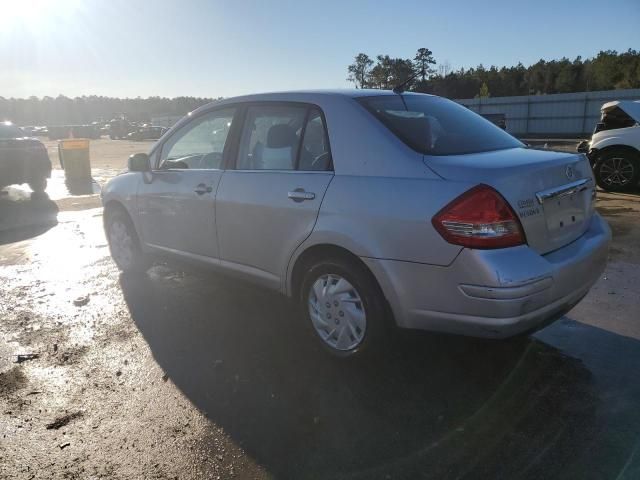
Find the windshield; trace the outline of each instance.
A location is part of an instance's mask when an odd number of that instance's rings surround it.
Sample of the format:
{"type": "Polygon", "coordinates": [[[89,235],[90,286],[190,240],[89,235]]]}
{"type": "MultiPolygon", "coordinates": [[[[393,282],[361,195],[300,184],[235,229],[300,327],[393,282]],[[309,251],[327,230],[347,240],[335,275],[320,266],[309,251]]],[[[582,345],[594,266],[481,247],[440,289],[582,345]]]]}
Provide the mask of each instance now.
{"type": "Polygon", "coordinates": [[[4,139],[21,138],[25,136],[25,133],[19,128],[13,125],[0,124],[0,139],[4,139]]]}
{"type": "Polygon", "coordinates": [[[519,147],[524,145],[519,141],[489,121],[455,102],[439,97],[424,95],[397,95],[393,96],[362,97],[357,100],[406,144],[418,152],[428,155],[449,155],[473,153],[519,147]]]}

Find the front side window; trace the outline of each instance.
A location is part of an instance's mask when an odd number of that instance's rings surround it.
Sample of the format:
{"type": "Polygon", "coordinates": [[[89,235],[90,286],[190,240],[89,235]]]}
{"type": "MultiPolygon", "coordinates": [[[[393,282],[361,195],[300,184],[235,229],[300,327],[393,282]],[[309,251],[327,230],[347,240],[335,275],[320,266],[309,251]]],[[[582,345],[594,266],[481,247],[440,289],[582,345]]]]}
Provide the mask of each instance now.
{"type": "Polygon", "coordinates": [[[408,146],[425,155],[450,155],[474,153],[512,148],[523,147],[523,143],[479,115],[456,103],[440,97],[421,95],[390,95],[388,96],[362,97],[357,100],[408,146]]]}
{"type": "Polygon", "coordinates": [[[278,105],[268,106],[261,105],[248,107],[238,153],[237,168],[241,170],[295,170],[300,140],[307,110],[304,106],[282,106],[278,105]]]}
{"type": "Polygon", "coordinates": [[[205,114],[184,126],[177,132],[163,145],[159,161],[159,168],[186,169],[218,169],[222,168],[224,150],[236,109],[232,108],[226,108],[205,114]]]}

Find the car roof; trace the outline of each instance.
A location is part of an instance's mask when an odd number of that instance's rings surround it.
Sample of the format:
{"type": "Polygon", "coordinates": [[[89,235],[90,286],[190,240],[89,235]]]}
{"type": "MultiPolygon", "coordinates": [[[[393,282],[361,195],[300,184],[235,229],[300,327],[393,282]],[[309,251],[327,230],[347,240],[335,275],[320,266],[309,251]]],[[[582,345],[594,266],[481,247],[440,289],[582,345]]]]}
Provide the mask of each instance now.
{"type": "MultiPolygon", "coordinates": [[[[262,99],[267,100],[273,97],[280,98],[284,96],[291,95],[292,97],[304,95],[307,96],[317,96],[321,97],[330,96],[340,96],[353,98],[369,96],[389,96],[398,95],[391,90],[371,89],[311,89],[309,90],[300,90],[278,91],[252,94],[226,98],[221,101],[250,101],[244,99],[262,99]]],[[[411,92],[404,92],[404,94],[414,95],[417,93],[411,92]]]]}
{"type": "MultiPolygon", "coordinates": [[[[230,104],[267,101],[271,101],[313,103],[322,103],[327,100],[339,98],[348,99],[353,99],[361,97],[378,96],[393,96],[398,95],[391,90],[371,89],[312,89],[308,90],[301,90],[279,91],[252,94],[225,98],[213,101],[189,113],[188,117],[215,107],[230,104]]],[[[434,96],[412,92],[404,92],[403,95],[415,95],[434,96]]]]}

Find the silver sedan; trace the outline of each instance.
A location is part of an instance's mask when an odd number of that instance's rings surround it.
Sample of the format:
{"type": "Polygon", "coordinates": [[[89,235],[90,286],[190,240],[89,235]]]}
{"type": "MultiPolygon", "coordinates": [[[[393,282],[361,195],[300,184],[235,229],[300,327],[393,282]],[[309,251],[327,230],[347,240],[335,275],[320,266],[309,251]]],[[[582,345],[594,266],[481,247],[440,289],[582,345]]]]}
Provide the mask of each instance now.
{"type": "Polygon", "coordinates": [[[176,256],[259,284],[291,297],[300,308],[301,320],[328,351],[339,356],[352,356],[385,341],[389,326],[489,337],[506,337],[539,328],[563,315],[583,298],[605,268],[611,229],[594,210],[595,188],[590,165],[583,155],[531,149],[485,119],[455,103],[436,96],[375,90],[277,92],[216,101],[189,114],[159,140],[149,153],[131,156],[128,171],[111,180],[102,191],[105,227],[113,259],[122,271],[145,271],[154,256],[176,256]]]}

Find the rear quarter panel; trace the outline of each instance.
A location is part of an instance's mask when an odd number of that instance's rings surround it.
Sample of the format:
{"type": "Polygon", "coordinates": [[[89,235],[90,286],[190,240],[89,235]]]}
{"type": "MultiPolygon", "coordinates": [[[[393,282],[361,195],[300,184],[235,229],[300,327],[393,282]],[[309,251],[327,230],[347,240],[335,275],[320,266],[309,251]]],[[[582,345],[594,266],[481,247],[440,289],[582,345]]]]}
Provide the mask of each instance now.
{"type": "Polygon", "coordinates": [[[298,252],[316,244],[333,244],[347,249],[358,256],[414,262],[445,266],[451,264],[462,248],[448,243],[432,227],[431,219],[441,208],[458,195],[468,189],[470,185],[434,179],[412,178],[344,176],[336,175],[326,193],[314,231],[298,252]]]}

